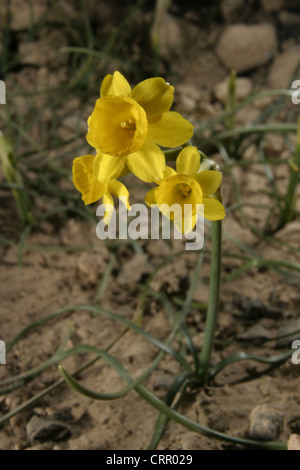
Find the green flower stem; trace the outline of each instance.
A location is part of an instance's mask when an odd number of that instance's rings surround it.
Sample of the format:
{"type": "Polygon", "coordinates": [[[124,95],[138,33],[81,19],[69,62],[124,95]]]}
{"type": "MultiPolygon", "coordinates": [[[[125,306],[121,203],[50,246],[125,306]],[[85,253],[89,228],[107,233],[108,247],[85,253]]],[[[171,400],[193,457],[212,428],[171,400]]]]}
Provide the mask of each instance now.
{"type": "Polygon", "coordinates": [[[151,29],[150,33],[150,37],[152,45],[153,55],[153,70],[155,73],[155,75],[159,75],[160,55],[160,32],[162,28],[165,15],[169,8],[173,0],[156,0],[156,3],[154,11],[154,18],[151,29]]]}
{"type": "Polygon", "coordinates": [[[217,321],[219,305],[219,299],[221,276],[221,260],[222,238],[222,221],[213,221],[211,228],[212,237],[211,241],[212,245],[211,252],[211,268],[210,277],[209,298],[203,345],[200,357],[198,375],[201,383],[205,384],[207,380],[210,361],[214,340],[214,337],[217,321]]]}
{"type": "MultiPolygon", "coordinates": [[[[228,92],[228,96],[226,102],[226,111],[229,112],[237,106],[236,93],[236,78],[237,76],[236,71],[231,71],[230,78],[229,76],[228,92]]],[[[236,118],[236,114],[233,114],[226,118],[224,121],[226,125],[227,129],[234,129],[235,125],[236,118]]]]}

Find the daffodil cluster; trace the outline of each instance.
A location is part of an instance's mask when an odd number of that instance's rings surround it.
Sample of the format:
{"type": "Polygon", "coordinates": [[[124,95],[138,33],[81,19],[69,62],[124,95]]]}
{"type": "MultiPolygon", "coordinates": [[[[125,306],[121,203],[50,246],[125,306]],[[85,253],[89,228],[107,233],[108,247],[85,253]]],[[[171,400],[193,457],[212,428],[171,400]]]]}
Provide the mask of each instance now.
{"type": "Polygon", "coordinates": [[[212,170],[201,171],[199,150],[195,147],[187,146],[179,153],[176,164],[176,171],[166,165],[165,155],[161,147],[175,148],[185,144],[193,135],[193,125],[178,113],[170,110],[174,96],[174,88],[161,77],[147,79],[141,82],[132,89],[123,75],[117,71],[112,75],[106,75],[100,89],[100,96],[88,121],[87,142],[95,149],[95,153],[75,158],[73,165],[73,180],[76,187],[82,194],[82,198],[85,204],[90,204],[102,198],[107,209],[104,219],[109,222],[109,209],[113,204],[113,195],[125,202],[130,210],[128,189],[117,179],[130,172],[143,181],[149,183],[154,182],[157,186],[149,191],[146,197],[147,206],[157,205],[164,214],[164,207],[179,203],[179,206],[190,205],[192,211],[183,220],[173,215],[168,215],[184,234],[193,229],[197,221],[199,205],[204,204],[204,217],[210,220],[219,220],[225,217],[224,207],[214,196],[221,183],[221,172],[212,170]]]}

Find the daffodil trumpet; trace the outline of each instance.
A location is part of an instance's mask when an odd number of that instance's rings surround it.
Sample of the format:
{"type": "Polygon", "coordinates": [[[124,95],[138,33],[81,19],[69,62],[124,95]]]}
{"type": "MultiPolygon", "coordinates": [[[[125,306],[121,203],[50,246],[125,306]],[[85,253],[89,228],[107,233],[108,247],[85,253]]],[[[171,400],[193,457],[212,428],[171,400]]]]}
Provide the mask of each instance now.
{"type": "Polygon", "coordinates": [[[195,227],[199,213],[200,208],[204,205],[204,217],[211,221],[224,219],[225,215],[225,211],[221,201],[216,198],[215,195],[219,189],[223,175],[219,171],[209,170],[201,171],[200,156],[198,149],[193,146],[187,146],[179,154],[176,161],[176,170],[167,166],[163,178],[156,181],[157,185],[147,193],[145,201],[148,206],[157,205],[165,216],[171,218],[174,222],[176,228],[184,233],[188,233],[195,227]],[[176,213],[176,211],[170,212],[169,208],[175,205],[179,206],[182,209],[176,213]],[[185,211],[186,206],[192,207],[190,211],[185,211]]]}

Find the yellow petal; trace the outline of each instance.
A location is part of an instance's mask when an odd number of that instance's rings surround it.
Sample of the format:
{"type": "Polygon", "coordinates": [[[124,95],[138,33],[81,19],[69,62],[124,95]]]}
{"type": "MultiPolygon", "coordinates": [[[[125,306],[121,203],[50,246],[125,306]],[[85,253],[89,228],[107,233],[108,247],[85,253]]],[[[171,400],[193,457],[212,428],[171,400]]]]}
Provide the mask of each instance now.
{"type": "Polygon", "coordinates": [[[157,204],[156,202],[155,193],[157,189],[157,187],[156,187],[152,189],[146,194],[145,201],[145,203],[150,207],[157,204]]]}
{"type": "Polygon", "coordinates": [[[110,193],[108,192],[106,192],[103,196],[103,204],[105,209],[105,213],[103,219],[104,223],[108,225],[111,219],[113,212],[114,208],[114,204],[113,199],[110,193]]]}
{"type": "Polygon", "coordinates": [[[157,116],[153,116],[148,119],[148,138],[152,139],[156,143],[165,147],[176,147],[188,141],[192,137],[193,133],[193,125],[188,121],[182,117],[179,113],[170,111],[164,113],[157,116]]]}
{"type": "Polygon", "coordinates": [[[211,197],[205,197],[203,198],[204,210],[204,217],[208,220],[214,221],[223,219],[225,216],[225,211],[224,207],[220,201],[211,197]]]}
{"type": "Polygon", "coordinates": [[[129,198],[129,194],[128,190],[124,184],[119,181],[115,180],[108,182],[108,191],[120,199],[121,197],[121,201],[124,202],[128,210],[130,210],[129,198]]]}
{"type": "Polygon", "coordinates": [[[156,145],[151,142],[146,141],[142,148],[138,152],[132,153],[126,157],[126,164],[133,174],[139,178],[143,181],[148,182],[152,182],[156,180],[161,179],[165,170],[165,158],[164,154],[160,148],[156,145]]]}
{"type": "Polygon", "coordinates": [[[195,178],[198,182],[200,185],[203,192],[203,195],[206,196],[214,194],[220,186],[222,178],[222,174],[218,171],[212,170],[207,170],[201,172],[195,176],[195,178]]]}
{"type": "Polygon", "coordinates": [[[199,152],[197,148],[193,146],[188,146],[181,151],[178,156],[176,162],[176,168],[178,173],[187,175],[194,176],[198,172],[200,165],[200,156],[199,152]]]}
{"type": "Polygon", "coordinates": [[[110,95],[121,96],[130,96],[131,88],[128,82],[123,75],[119,71],[115,71],[113,75],[110,74],[106,75],[101,84],[100,93],[101,97],[110,95]]]}
{"type": "Polygon", "coordinates": [[[72,170],[73,176],[73,181],[75,186],[82,194],[82,198],[86,205],[94,202],[100,199],[107,190],[107,183],[101,183],[94,177],[93,172],[93,164],[95,157],[94,155],[87,155],[85,156],[74,158],[72,170]]]}
{"type": "Polygon", "coordinates": [[[94,157],[93,172],[94,176],[98,179],[99,182],[104,183],[119,177],[123,170],[125,165],[125,157],[117,157],[101,153],[98,153],[96,157],[94,157]]]}
{"type": "Polygon", "coordinates": [[[170,176],[173,176],[177,174],[177,173],[172,167],[166,166],[163,177],[162,179],[155,180],[155,183],[159,184],[166,178],[170,176]]]}
{"type": "Polygon", "coordinates": [[[95,107],[89,120],[89,129],[86,137],[89,144],[100,152],[115,156],[122,156],[139,150],[142,146],[147,136],[148,130],[147,118],[144,110],[136,101],[129,97],[113,96],[109,95],[97,100],[95,107]]]}
{"type": "Polygon", "coordinates": [[[160,77],[157,77],[144,80],[134,87],[131,93],[131,97],[134,99],[145,109],[147,116],[150,116],[163,113],[169,110],[173,102],[174,88],[170,85],[166,83],[164,79],[160,77]]]}
{"type": "Polygon", "coordinates": [[[164,178],[166,178],[170,176],[173,176],[177,174],[175,170],[176,169],[171,168],[173,167],[166,166],[166,168],[164,174],[164,178]]]}

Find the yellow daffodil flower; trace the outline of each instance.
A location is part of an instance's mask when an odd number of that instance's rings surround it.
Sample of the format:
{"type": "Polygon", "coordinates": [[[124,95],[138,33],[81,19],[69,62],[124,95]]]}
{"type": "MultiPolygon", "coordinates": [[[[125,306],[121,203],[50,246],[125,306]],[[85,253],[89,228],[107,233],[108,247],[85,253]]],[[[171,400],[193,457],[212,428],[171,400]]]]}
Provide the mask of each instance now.
{"type": "Polygon", "coordinates": [[[82,199],[86,205],[90,204],[97,201],[103,197],[103,203],[105,207],[105,214],[103,219],[107,225],[108,224],[112,214],[112,208],[114,204],[112,196],[113,195],[119,198],[126,198],[127,205],[127,209],[130,210],[129,199],[129,193],[124,184],[116,180],[111,180],[101,184],[93,174],[93,165],[96,157],[93,155],[86,155],[84,156],[75,158],[73,162],[72,172],[73,174],[73,181],[75,186],[82,194],[82,199]]]}
{"type": "Polygon", "coordinates": [[[204,204],[204,217],[211,221],[224,219],[225,215],[223,204],[212,195],[219,189],[221,183],[222,175],[219,171],[209,170],[199,172],[200,164],[200,155],[198,149],[192,146],[188,146],[181,151],[177,158],[176,165],[176,171],[170,167],[166,167],[165,173],[163,178],[157,181],[158,186],[150,190],[146,196],[146,204],[151,207],[151,205],[157,205],[162,213],[171,220],[173,220],[177,229],[184,233],[188,233],[195,227],[200,209],[199,204],[204,204]],[[176,203],[180,209],[177,216],[175,211],[170,212],[170,208],[176,203]],[[190,208],[190,212],[185,211],[185,206],[190,208]]]}
{"type": "Polygon", "coordinates": [[[173,102],[174,88],[161,77],[147,79],[141,82],[132,89],[122,74],[116,71],[113,75],[109,74],[103,80],[100,91],[100,97],[96,102],[94,110],[88,120],[87,142],[97,151],[93,169],[95,176],[101,184],[118,178],[126,165],[131,172],[143,181],[148,182],[163,178],[165,167],[165,156],[159,146],[170,147],[177,147],[188,141],[193,133],[193,125],[176,112],[169,111],[173,102]]]}

